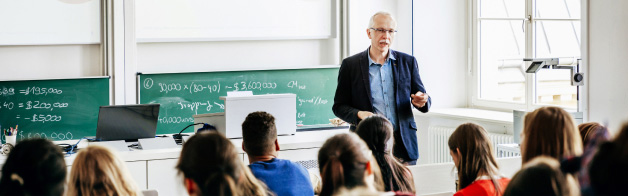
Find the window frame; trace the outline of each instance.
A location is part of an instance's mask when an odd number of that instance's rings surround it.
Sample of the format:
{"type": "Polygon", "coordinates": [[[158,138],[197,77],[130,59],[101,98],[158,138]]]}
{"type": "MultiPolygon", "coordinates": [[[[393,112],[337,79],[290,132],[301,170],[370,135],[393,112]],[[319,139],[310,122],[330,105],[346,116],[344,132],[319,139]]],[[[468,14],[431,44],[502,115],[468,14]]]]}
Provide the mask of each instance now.
{"type": "MultiPolygon", "coordinates": [[[[470,107],[502,111],[522,110],[529,111],[546,106],[556,106],[568,110],[581,110],[583,98],[578,99],[576,108],[557,105],[537,103],[536,96],[536,74],[525,74],[525,99],[524,103],[520,103],[486,99],[480,99],[480,60],[479,53],[480,49],[479,40],[480,39],[479,26],[480,21],[485,20],[501,21],[516,20],[524,20],[524,49],[525,53],[524,58],[533,58],[535,46],[535,39],[534,35],[535,29],[535,23],[541,21],[577,21],[581,22],[581,32],[583,27],[582,21],[583,16],[581,14],[580,18],[536,18],[534,11],[536,0],[525,0],[525,18],[512,17],[508,18],[504,17],[479,17],[479,0],[473,0],[468,9],[468,21],[469,25],[468,36],[468,48],[469,54],[468,73],[470,76],[467,85],[470,90],[469,103],[470,107]]],[[[581,33],[580,37],[581,57],[584,38],[584,34],[581,33]]],[[[578,96],[582,97],[583,93],[582,88],[578,88],[578,96]]],[[[585,5],[581,5],[580,10],[585,9],[585,5]]],[[[582,72],[582,62],[580,62],[580,72],[582,72]]]]}

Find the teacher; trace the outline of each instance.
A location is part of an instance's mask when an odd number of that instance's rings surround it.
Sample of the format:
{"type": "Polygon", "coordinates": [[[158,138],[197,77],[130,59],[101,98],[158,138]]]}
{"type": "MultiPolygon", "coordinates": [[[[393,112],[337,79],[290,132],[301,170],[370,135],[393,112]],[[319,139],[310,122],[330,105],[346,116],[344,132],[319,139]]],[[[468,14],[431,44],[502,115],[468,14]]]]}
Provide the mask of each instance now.
{"type": "Polygon", "coordinates": [[[393,154],[401,162],[408,165],[415,165],[419,156],[416,132],[417,128],[413,115],[411,105],[424,113],[429,111],[431,100],[422,83],[419,74],[417,61],[413,56],[389,49],[395,35],[397,23],[388,12],[377,12],[371,18],[366,32],[371,42],[371,46],[365,51],[354,55],[343,60],[339,71],[338,84],[334,98],[333,111],[335,115],[347,122],[351,123],[351,130],[355,130],[356,125],[363,119],[372,115],[377,114],[387,117],[393,125],[393,154]]]}

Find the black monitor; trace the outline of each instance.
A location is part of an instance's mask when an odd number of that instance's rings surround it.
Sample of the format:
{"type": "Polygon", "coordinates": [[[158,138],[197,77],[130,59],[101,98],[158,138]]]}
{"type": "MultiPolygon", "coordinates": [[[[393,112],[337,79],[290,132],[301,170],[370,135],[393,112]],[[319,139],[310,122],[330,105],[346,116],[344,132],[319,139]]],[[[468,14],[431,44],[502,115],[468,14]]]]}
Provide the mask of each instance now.
{"type": "Polygon", "coordinates": [[[136,105],[125,105],[101,106],[99,112],[96,134],[96,140],[105,141],[119,140],[132,141],[136,141],[141,138],[154,138],[156,134],[156,130],[159,113],[160,104],[140,104],[136,105]]]}

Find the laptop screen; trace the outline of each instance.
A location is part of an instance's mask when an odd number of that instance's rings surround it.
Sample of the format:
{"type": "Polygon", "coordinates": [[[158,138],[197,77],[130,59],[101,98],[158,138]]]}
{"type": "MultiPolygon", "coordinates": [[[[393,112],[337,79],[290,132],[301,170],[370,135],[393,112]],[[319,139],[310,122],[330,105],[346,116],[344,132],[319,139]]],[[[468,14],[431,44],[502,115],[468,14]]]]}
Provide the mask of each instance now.
{"type": "Polygon", "coordinates": [[[96,139],[103,141],[119,140],[136,141],[140,138],[154,138],[156,134],[156,128],[158,119],[160,104],[139,104],[137,105],[125,105],[101,106],[99,112],[96,134],[96,139]]]}

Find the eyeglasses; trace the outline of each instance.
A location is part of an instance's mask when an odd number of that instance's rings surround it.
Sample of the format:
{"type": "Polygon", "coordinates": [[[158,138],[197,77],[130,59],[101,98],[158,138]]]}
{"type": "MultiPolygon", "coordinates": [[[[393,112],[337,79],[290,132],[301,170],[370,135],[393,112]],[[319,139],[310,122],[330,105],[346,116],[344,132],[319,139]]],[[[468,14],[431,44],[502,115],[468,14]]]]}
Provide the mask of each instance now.
{"type": "Polygon", "coordinates": [[[370,29],[375,31],[379,33],[384,33],[389,32],[387,33],[393,34],[397,32],[397,30],[392,29],[390,30],[378,28],[377,29],[373,28],[370,28],[370,29]]]}

